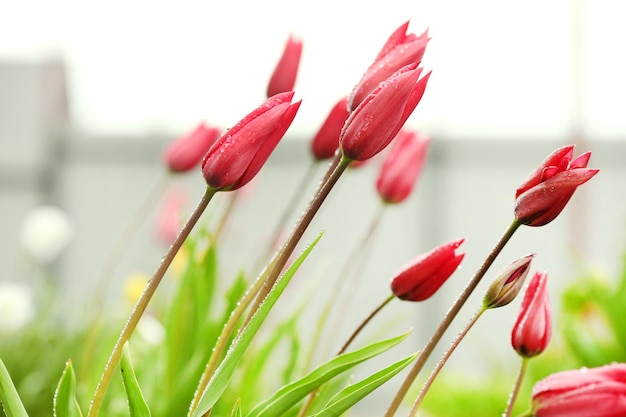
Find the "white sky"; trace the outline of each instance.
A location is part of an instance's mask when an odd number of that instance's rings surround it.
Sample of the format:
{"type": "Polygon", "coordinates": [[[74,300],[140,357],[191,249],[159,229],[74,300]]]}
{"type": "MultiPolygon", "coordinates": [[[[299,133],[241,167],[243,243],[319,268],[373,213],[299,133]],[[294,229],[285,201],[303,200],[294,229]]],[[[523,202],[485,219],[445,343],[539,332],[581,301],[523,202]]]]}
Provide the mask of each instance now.
{"type": "Polygon", "coordinates": [[[624,52],[626,3],[617,0],[573,1],[424,0],[344,1],[338,0],[190,1],[109,0],[105,2],[70,0],[0,0],[0,60],[41,60],[57,54],[67,63],[70,86],[70,101],[74,119],[81,129],[102,133],[141,133],[158,130],[175,132],[188,129],[202,118],[228,128],[263,100],[267,82],[290,31],[304,39],[304,52],[295,92],[304,100],[291,132],[309,136],[325,116],[330,106],[356,83],[391,32],[409,18],[412,31],[419,33],[429,26],[432,39],[423,64],[434,72],[424,99],[409,123],[438,134],[482,138],[550,137],[567,133],[575,119],[592,135],[624,136],[626,128],[622,99],[626,96],[624,52]],[[582,97],[586,103],[579,105],[575,97],[582,97]]]}

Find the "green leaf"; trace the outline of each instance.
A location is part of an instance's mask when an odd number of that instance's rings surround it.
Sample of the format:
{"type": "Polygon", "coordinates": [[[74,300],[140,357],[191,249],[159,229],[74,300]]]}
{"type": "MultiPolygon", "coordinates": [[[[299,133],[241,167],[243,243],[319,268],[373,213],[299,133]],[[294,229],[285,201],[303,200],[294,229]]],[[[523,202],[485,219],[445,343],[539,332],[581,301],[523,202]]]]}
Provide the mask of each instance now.
{"type": "Polygon", "coordinates": [[[222,362],[209,382],[199,401],[198,405],[193,414],[194,417],[201,417],[212,408],[224,392],[229,384],[231,379],[246,350],[253,340],[261,325],[295,273],[322,236],[323,232],[319,235],[293,263],[281,277],[277,281],[246,327],[242,330],[240,334],[233,342],[222,362]]]}
{"type": "Polygon", "coordinates": [[[131,360],[129,351],[128,342],[126,342],[123,347],[120,366],[124,388],[127,396],[130,414],[131,417],[150,417],[151,415],[149,408],[144,398],[137,380],[131,360]]]}
{"type": "Polygon", "coordinates": [[[76,379],[71,360],[68,360],[65,367],[56,389],[54,399],[54,417],[83,417],[76,397],[76,379]]]}
{"type": "Polygon", "coordinates": [[[279,390],[269,399],[255,407],[247,417],[260,417],[279,416],[302,399],[308,394],[335,376],[363,362],[388,350],[396,345],[406,338],[409,334],[408,332],[399,336],[389,339],[373,343],[358,350],[340,355],[321,365],[306,376],[283,387],[279,390]]]}
{"type": "Polygon", "coordinates": [[[232,411],[231,417],[244,417],[242,416],[241,405],[241,399],[238,399],[235,404],[232,411]]]}
{"type": "Polygon", "coordinates": [[[411,363],[417,357],[417,353],[398,361],[378,372],[355,384],[348,386],[334,396],[324,409],[312,417],[338,417],[370,393],[386,382],[411,363]]]}
{"type": "Polygon", "coordinates": [[[0,402],[2,405],[5,413],[7,417],[29,417],[13,383],[7,369],[0,358],[0,402]]]}

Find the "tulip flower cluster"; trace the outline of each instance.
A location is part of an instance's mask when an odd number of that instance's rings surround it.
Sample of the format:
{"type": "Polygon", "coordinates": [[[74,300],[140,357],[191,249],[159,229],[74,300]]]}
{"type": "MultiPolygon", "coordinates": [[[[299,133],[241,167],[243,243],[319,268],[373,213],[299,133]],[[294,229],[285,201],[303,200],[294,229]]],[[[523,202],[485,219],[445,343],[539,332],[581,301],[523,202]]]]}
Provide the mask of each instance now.
{"type": "MultiPolygon", "coordinates": [[[[140,361],[152,381],[167,382],[148,385],[156,392],[146,398],[159,403],[158,410],[164,415],[253,417],[290,415],[324,417],[342,415],[366,395],[406,368],[404,379],[392,398],[384,417],[393,417],[411,394],[414,383],[447,330],[521,225],[540,227],[557,219],[577,189],[600,171],[589,167],[590,151],[573,159],[573,144],[553,151],[516,190],[511,223],[475,273],[463,281],[458,270],[466,254],[459,249],[465,238],[451,240],[416,256],[391,277],[386,299],[368,315],[345,342],[339,352],[315,369],[297,369],[299,348],[293,319],[260,349],[254,341],[287,286],[322,236],[314,240],[298,257],[293,254],[316,214],[348,167],[368,161],[387,149],[375,185],[382,209],[404,203],[412,195],[426,166],[431,136],[405,126],[424,95],[430,76],[420,65],[429,41],[428,33],[410,34],[407,21],[391,34],[361,79],[334,104],[309,144],[313,168],[322,160],[331,160],[305,210],[288,204],[284,220],[294,212],[302,213],[286,239],[275,238],[261,254],[265,266],[250,283],[241,278],[229,290],[226,303],[215,302],[218,245],[222,225],[229,219],[237,192],[258,174],[295,120],[302,100],[296,100],[295,86],[304,44],[291,34],[267,86],[267,99],[227,130],[203,123],[174,141],[163,151],[164,164],[171,173],[188,173],[197,168],[206,183],[205,192],[185,223],[180,220],[181,196],[165,201],[159,232],[170,247],[147,283],[114,344],[91,399],[87,416],[114,415],[118,402],[103,400],[119,364],[131,415],[152,415],[130,361],[129,343],[156,290],[179,251],[190,251],[179,288],[171,303],[172,311],[162,314],[167,329],[149,346],[150,360],[140,361]],[[344,388],[333,377],[392,348],[407,335],[352,348],[353,341],[393,299],[417,303],[430,299],[455,273],[465,286],[426,343],[415,348],[416,353],[344,388]],[[288,338],[294,352],[286,352],[285,385],[263,399],[276,378],[266,378],[268,358],[283,338],[288,338]],[[195,227],[214,195],[230,194],[230,204],[215,230],[195,227]],[[168,363],[153,365],[152,358],[161,358],[168,363]]],[[[626,365],[617,363],[596,368],[554,373],[535,384],[526,417],[554,417],[577,416],[615,417],[626,416],[626,365]]],[[[536,272],[529,281],[509,337],[513,349],[521,358],[521,367],[503,416],[510,417],[521,388],[528,360],[547,351],[552,334],[552,315],[548,291],[548,272],[536,272]]],[[[511,305],[522,291],[536,254],[532,253],[509,263],[491,282],[476,313],[436,365],[413,404],[409,417],[416,416],[430,387],[449,357],[484,312],[511,305]]],[[[54,393],[55,417],[83,415],[78,402],[75,376],[70,360],[54,393]]],[[[8,416],[26,416],[4,364],[0,360],[0,400],[8,416]]],[[[335,308],[348,306],[340,291],[334,291],[306,355],[323,354],[321,339],[328,325],[340,321],[327,319],[335,308]]],[[[365,264],[363,248],[381,219],[377,217],[347,266],[365,264]]],[[[98,322],[86,327],[92,329],[91,351],[102,325],[98,322]]],[[[344,272],[336,281],[352,285],[344,272]]],[[[279,224],[277,236],[281,237],[284,224],[279,224]]],[[[92,360],[87,354],[82,366],[92,360]]],[[[308,187],[300,186],[296,194],[308,187]]]]}

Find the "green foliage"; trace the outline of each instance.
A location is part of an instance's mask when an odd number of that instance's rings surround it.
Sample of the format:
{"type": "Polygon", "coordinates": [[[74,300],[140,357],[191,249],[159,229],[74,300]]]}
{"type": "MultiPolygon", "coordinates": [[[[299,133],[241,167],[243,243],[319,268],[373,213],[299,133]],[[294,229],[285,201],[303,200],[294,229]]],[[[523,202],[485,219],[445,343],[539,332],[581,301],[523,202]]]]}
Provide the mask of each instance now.
{"type": "Polygon", "coordinates": [[[128,344],[127,342],[123,348],[120,366],[122,378],[128,401],[130,417],[150,417],[151,415],[148,405],[146,403],[135,374],[130,355],[128,344]]]}
{"type": "Polygon", "coordinates": [[[56,389],[54,397],[54,417],[82,417],[82,413],[76,397],[76,379],[71,360],[68,360],[65,367],[56,389]]]}
{"type": "Polygon", "coordinates": [[[20,398],[6,367],[0,358],[0,403],[7,417],[29,417],[20,398]]]}

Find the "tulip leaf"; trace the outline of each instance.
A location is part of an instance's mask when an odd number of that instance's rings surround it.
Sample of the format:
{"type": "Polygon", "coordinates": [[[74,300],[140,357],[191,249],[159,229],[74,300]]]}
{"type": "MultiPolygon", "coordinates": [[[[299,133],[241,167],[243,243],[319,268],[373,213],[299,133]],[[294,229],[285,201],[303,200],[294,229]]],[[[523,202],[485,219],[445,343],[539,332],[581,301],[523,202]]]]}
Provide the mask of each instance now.
{"type": "Polygon", "coordinates": [[[28,417],[28,415],[10,376],[2,360],[0,358],[0,402],[7,417],[28,417]]]}
{"type": "Polygon", "coordinates": [[[295,273],[322,236],[323,232],[319,235],[291,265],[277,281],[246,327],[241,332],[233,342],[223,360],[210,380],[200,399],[196,408],[193,413],[193,417],[201,417],[212,408],[222,395],[230,382],[234,373],[246,350],[253,340],[261,325],[295,273]]]}
{"type": "Polygon", "coordinates": [[[243,417],[241,409],[241,399],[239,398],[236,402],[234,407],[233,408],[232,412],[231,417],[243,417]]]}
{"type": "Polygon", "coordinates": [[[322,411],[311,417],[336,417],[340,416],[363,398],[389,380],[412,362],[418,355],[417,353],[398,361],[376,373],[355,384],[348,386],[334,396],[322,411]]]}
{"type": "Polygon", "coordinates": [[[337,375],[342,373],[361,363],[390,349],[399,343],[407,337],[409,333],[407,333],[385,340],[373,343],[355,351],[340,355],[321,365],[306,376],[283,387],[276,392],[273,396],[257,406],[249,413],[247,417],[266,417],[283,415],[283,413],[296,404],[308,394],[337,375]]]}
{"type": "Polygon", "coordinates": [[[54,399],[54,417],[83,417],[76,397],[76,379],[71,360],[68,360],[65,367],[56,389],[54,399]]]}
{"type": "Polygon", "coordinates": [[[151,415],[149,408],[144,398],[134,371],[129,352],[128,342],[126,342],[123,347],[120,366],[124,388],[126,392],[130,414],[130,417],[150,417],[151,415]]]}

